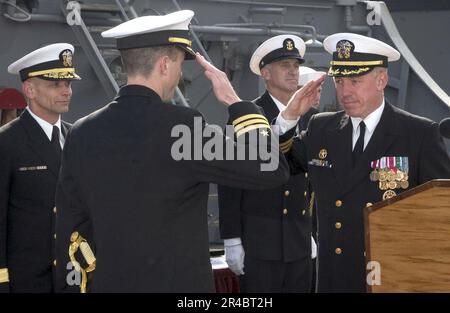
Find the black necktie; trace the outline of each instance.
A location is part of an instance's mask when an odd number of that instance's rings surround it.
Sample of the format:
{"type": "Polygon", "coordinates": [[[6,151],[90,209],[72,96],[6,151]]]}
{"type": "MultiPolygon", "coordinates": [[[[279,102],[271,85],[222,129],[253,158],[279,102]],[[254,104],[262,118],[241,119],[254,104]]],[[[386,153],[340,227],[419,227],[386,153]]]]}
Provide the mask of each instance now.
{"type": "Polygon", "coordinates": [[[60,143],[60,132],[58,127],[57,126],[53,126],[52,136],[51,143],[55,150],[58,156],[61,157],[61,151],[62,151],[60,143]]]}
{"type": "Polygon", "coordinates": [[[364,122],[362,120],[359,125],[360,129],[360,133],[354,148],[353,151],[353,166],[354,168],[363,152],[364,146],[365,126],[364,122]]]}

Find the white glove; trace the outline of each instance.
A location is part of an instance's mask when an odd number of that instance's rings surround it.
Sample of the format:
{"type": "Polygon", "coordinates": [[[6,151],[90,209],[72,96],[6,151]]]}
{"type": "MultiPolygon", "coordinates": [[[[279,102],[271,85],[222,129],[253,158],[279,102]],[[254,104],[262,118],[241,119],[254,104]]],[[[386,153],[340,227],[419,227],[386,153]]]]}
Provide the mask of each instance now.
{"type": "Polygon", "coordinates": [[[317,246],[313,237],[311,235],[311,258],[313,259],[317,257],[317,246]]]}
{"type": "Polygon", "coordinates": [[[244,269],[244,261],[245,253],[240,238],[234,238],[230,239],[224,239],[225,253],[226,261],[231,271],[237,275],[244,275],[243,267],[244,269]]]}

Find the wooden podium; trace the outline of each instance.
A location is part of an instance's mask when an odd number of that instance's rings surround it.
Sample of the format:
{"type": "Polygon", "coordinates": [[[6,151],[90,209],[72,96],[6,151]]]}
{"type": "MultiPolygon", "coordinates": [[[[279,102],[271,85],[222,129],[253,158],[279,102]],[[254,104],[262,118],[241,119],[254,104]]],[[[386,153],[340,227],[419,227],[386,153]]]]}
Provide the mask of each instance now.
{"type": "MultiPolygon", "coordinates": [[[[370,261],[377,261],[371,264],[379,264],[381,284],[368,286],[368,292],[450,292],[450,180],[434,180],[404,192],[395,197],[375,204],[364,210],[366,258],[366,264],[370,261]]],[[[377,273],[376,266],[369,269],[372,274],[377,273]]]]}

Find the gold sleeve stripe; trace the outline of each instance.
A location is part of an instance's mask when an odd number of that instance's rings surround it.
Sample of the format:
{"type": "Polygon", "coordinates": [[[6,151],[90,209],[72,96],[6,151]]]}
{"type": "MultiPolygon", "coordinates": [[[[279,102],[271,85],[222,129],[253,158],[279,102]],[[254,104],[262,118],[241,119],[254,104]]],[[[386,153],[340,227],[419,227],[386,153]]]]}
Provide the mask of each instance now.
{"type": "Polygon", "coordinates": [[[255,124],[253,125],[247,126],[246,128],[242,129],[236,133],[237,138],[238,137],[243,134],[252,130],[262,128],[266,128],[270,129],[270,126],[269,126],[265,124],[255,124]]]}
{"type": "Polygon", "coordinates": [[[330,64],[333,65],[352,66],[365,66],[382,65],[384,61],[380,60],[378,61],[331,61],[330,64]]]}
{"type": "Polygon", "coordinates": [[[285,145],[280,145],[280,149],[290,149],[290,148],[292,145],[292,143],[285,145]]]}
{"type": "Polygon", "coordinates": [[[39,71],[31,72],[28,75],[28,77],[32,77],[39,76],[47,74],[64,73],[74,73],[76,69],[72,68],[54,68],[56,69],[51,69],[39,71]]]}
{"type": "Polygon", "coordinates": [[[4,268],[0,269],[0,283],[4,283],[9,282],[9,277],[8,270],[7,268],[4,268]]]}
{"type": "Polygon", "coordinates": [[[290,149],[292,145],[290,145],[286,147],[282,147],[280,148],[282,153],[284,154],[288,152],[290,149]]]}
{"type": "Polygon", "coordinates": [[[244,115],[236,119],[232,122],[232,125],[235,126],[243,121],[254,118],[260,119],[264,119],[268,124],[266,117],[260,114],[246,114],[248,115],[244,115]]]}
{"type": "Polygon", "coordinates": [[[243,122],[242,122],[238,125],[236,125],[234,129],[236,133],[237,132],[243,128],[250,125],[257,124],[264,124],[270,126],[267,121],[267,120],[260,118],[255,118],[253,119],[247,120],[243,122]]]}
{"type": "Polygon", "coordinates": [[[289,146],[293,143],[293,138],[292,138],[287,141],[280,143],[280,147],[284,147],[289,146]]]}

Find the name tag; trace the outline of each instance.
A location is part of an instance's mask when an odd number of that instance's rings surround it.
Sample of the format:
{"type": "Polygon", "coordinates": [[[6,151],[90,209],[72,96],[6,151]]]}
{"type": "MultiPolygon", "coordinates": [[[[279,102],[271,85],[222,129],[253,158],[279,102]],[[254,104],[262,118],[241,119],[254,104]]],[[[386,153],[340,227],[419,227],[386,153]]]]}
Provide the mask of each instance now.
{"type": "Polygon", "coordinates": [[[325,160],[313,159],[309,161],[308,160],[308,164],[314,166],[330,168],[332,168],[332,164],[328,162],[330,161],[325,160]]]}
{"type": "Polygon", "coordinates": [[[43,170],[47,170],[47,166],[46,165],[43,165],[39,166],[23,167],[21,167],[17,170],[22,171],[30,171],[43,170]]]}

